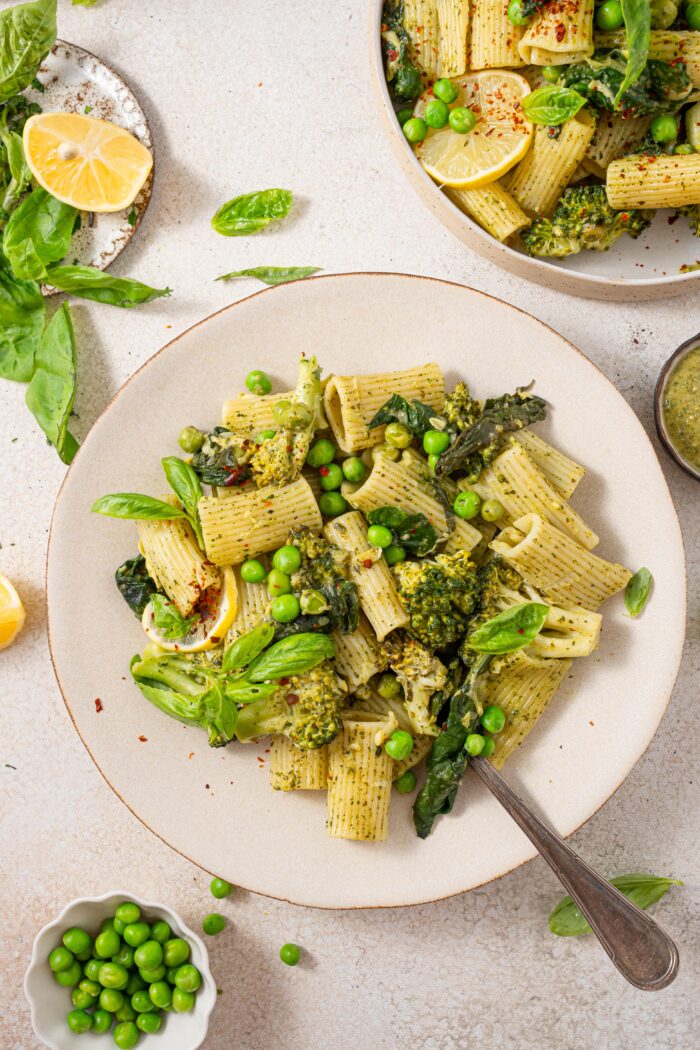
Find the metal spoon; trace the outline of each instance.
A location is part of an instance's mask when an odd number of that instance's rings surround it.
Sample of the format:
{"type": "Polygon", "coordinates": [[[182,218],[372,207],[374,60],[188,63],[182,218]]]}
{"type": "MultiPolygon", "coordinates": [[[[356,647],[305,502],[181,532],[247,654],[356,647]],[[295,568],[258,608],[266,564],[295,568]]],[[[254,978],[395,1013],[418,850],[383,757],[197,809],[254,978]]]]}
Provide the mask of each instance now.
{"type": "Polygon", "coordinates": [[[676,977],[679,965],[678,951],[674,942],[649,916],[630,901],[583,860],[512,790],[493,766],[482,758],[475,758],[469,763],[475,772],[536,847],[542,857],[557,876],[584,916],[617,969],[633,985],[643,990],[659,990],[669,985],[676,977]]]}

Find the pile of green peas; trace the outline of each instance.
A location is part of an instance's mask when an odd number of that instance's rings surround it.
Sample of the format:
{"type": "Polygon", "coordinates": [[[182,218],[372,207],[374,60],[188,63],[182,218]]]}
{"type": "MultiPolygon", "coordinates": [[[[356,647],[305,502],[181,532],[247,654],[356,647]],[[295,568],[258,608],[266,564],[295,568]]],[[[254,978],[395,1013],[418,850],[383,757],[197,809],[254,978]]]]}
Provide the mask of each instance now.
{"type": "Polygon", "coordinates": [[[502,731],[506,721],[506,715],[501,707],[494,705],[488,705],[484,710],[481,716],[480,723],[481,732],[472,733],[467,735],[464,747],[470,757],[488,757],[493,754],[495,747],[493,736],[502,731]],[[492,734],[487,737],[484,733],[492,734]]]}
{"type": "Polygon", "coordinates": [[[470,108],[463,106],[454,106],[450,109],[450,105],[456,101],[459,91],[455,84],[447,78],[441,78],[434,83],[433,88],[434,99],[426,104],[423,117],[414,117],[411,108],[401,109],[397,115],[406,139],[413,144],[421,143],[427,135],[429,128],[440,129],[448,125],[457,134],[465,135],[472,131],[476,123],[476,117],[470,108]]]}
{"type": "Polygon", "coordinates": [[[454,513],[460,518],[466,520],[474,519],[479,514],[484,521],[491,523],[499,521],[505,515],[505,507],[496,499],[481,500],[477,493],[472,490],[462,490],[456,497],[453,504],[454,513]]]}
{"type": "Polygon", "coordinates": [[[141,1034],[155,1034],[161,1029],[164,1011],[188,1012],[194,1008],[196,993],[201,984],[201,973],[188,961],[191,950],[187,941],[174,935],[170,925],[164,920],[145,922],[138,904],[125,900],[116,908],[113,918],[106,919],[94,939],[83,927],[72,927],[64,932],[61,943],[49,953],[48,962],[57,984],[70,989],[73,1008],[67,1015],[68,1028],[76,1034],[88,1032],[103,1033],[111,1031],[115,1045],[122,1050],[135,1047],[141,1034]]]}

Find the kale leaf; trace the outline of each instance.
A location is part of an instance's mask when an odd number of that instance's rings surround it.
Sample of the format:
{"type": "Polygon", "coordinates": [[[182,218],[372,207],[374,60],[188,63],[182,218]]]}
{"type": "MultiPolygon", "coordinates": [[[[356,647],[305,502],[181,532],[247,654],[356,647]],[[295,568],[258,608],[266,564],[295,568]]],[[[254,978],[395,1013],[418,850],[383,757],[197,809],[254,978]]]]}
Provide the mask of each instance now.
{"type": "Polygon", "coordinates": [[[519,430],[546,417],[547,404],[543,399],[516,389],[515,394],[505,394],[498,398],[485,400],[481,417],[470,426],[461,431],[452,445],[440,456],[435,469],[436,475],[445,475],[457,470],[464,470],[469,481],[476,481],[485,467],[493,460],[506,442],[508,433],[519,430]]]}

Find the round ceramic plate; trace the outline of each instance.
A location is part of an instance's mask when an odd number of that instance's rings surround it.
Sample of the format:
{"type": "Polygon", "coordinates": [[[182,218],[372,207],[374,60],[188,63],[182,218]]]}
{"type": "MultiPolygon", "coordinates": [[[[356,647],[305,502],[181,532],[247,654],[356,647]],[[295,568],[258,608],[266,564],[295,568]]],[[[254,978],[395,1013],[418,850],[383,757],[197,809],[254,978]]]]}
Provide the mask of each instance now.
{"type": "Polygon", "coordinates": [[[681,267],[694,266],[700,262],[700,243],[685,220],[674,221],[674,211],[659,210],[650,228],[637,241],[624,235],[606,252],[585,251],[563,260],[541,260],[499,242],[463,213],[422,168],[400,128],[389,95],[384,73],[380,34],[383,0],[372,0],[369,31],[370,58],[376,102],[394,155],[416,193],[441,222],[471,249],[515,275],[570,294],[608,300],[640,301],[677,295],[698,287],[700,271],[681,272],[681,267]]]}
{"type": "Polygon", "coordinates": [[[145,643],[145,635],[114,587],[113,570],[137,550],[134,525],[90,514],[95,498],[114,491],[164,492],[160,457],[178,452],[176,435],[184,424],[217,425],[223,400],[241,390],[246,373],[257,366],[269,370],[279,391],[293,386],[299,354],[316,353],[326,373],[352,374],[438,361],[452,383],[464,376],[478,396],[499,394],[532,381],[553,408],[541,432],[590,469],[573,501],[602,539],[599,552],[633,567],[649,566],[657,579],[653,598],[638,621],[625,616],[621,595],[606,603],[602,645],[592,658],[580,661],[506,772],[508,777],[564,835],[571,833],[610,797],[648,745],[666,708],[678,667],[684,632],[684,562],[679,526],[660,466],[639,421],[610,382],[568,342],[532,317],[486,295],[455,284],[405,275],[351,274],[308,279],[255,294],[211,316],[170,343],[127,382],[92,429],[69,470],[56,505],[48,553],[48,603],[51,649],[59,683],[74,724],[106,781],[137,816],[171,846],[202,867],[248,889],[301,904],[325,907],[398,906],[443,898],[494,879],[533,856],[533,847],[471,774],[467,776],[453,814],[441,820],[427,842],[416,839],[411,820],[411,798],[393,794],[388,842],[372,844],[334,840],[325,834],[325,794],[272,792],[265,743],[209,749],[203,732],[177,724],[149,705],[129,679],[129,660],[145,643]]]}
{"type": "MultiPolygon", "coordinates": [[[[99,58],[77,45],[59,40],[40,67],[37,78],[45,90],[30,89],[27,93],[45,112],[62,111],[88,114],[93,117],[109,121],[129,131],[148,149],[153,152],[151,132],[140,104],[127,84],[99,58]]],[[[66,263],[89,265],[105,270],[128,244],[140,223],[150,200],[154,175],[154,168],[131,207],[122,211],[81,216],[81,226],[73,238],[66,263]]]]}

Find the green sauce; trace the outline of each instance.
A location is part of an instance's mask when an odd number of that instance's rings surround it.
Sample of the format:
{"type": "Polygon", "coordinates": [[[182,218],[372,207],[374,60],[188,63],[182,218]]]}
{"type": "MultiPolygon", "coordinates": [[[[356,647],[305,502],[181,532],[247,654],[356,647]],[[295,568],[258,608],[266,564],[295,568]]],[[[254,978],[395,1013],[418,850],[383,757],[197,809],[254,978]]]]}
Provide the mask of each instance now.
{"type": "Polygon", "coordinates": [[[663,401],[663,418],[671,442],[683,458],[696,468],[700,468],[700,345],[685,355],[673,369],[666,384],[663,401]]]}

